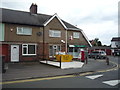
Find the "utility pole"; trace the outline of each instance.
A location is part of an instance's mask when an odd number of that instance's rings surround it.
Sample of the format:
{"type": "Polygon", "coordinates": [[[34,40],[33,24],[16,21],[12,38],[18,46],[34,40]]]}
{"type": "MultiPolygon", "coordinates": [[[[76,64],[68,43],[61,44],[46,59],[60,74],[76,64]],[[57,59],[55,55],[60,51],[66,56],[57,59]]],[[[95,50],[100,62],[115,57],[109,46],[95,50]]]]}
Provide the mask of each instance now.
{"type": "Polygon", "coordinates": [[[67,52],[67,28],[66,30],[66,54],[67,52]]]}

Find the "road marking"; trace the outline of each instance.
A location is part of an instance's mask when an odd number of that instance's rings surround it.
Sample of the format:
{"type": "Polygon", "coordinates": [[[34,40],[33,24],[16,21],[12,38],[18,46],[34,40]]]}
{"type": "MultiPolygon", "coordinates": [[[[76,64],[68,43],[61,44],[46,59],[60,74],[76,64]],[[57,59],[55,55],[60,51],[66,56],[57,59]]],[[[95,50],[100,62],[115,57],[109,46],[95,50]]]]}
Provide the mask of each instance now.
{"type": "Polygon", "coordinates": [[[109,69],[96,71],[97,72],[106,72],[110,71],[117,70],[119,69],[119,65],[117,63],[110,61],[108,61],[116,65],[116,67],[109,69]]]}
{"type": "Polygon", "coordinates": [[[120,80],[112,80],[108,81],[104,81],[103,83],[107,84],[111,86],[114,86],[120,83],[120,80]]]}
{"type": "Polygon", "coordinates": [[[35,79],[23,80],[12,81],[0,82],[0,84],[11,84],[18,83],[31,82],[36,81],[47,80],[58,79],[62,78],[75,77],[74,75],[69,75],[65,76],[59,76],[46,78],[39,78],[35,79]]]}
{"type": "Polygon", "coordinates": [[[95,79],[103,76],[103,74],[99,75],[98,75],[86,76],[86,77],[91,79],[95,79]]]}
{"type": "Polygon", "coordinates": [[[88,74],[93,74],[95,72],[85,72],[87,73],[78,74],[81,76],[90,75],[88,74]]]}

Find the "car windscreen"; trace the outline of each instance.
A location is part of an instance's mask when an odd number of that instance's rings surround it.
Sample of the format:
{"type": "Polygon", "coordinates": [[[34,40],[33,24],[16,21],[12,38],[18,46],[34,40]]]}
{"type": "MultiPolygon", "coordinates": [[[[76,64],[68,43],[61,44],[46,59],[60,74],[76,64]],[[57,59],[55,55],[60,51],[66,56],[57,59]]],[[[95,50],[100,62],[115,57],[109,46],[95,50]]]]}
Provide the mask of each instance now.
{"type": "Polygon", "coordinates": [[[93,52],[90,54],[99,54],[99,52],[93,52]]]}

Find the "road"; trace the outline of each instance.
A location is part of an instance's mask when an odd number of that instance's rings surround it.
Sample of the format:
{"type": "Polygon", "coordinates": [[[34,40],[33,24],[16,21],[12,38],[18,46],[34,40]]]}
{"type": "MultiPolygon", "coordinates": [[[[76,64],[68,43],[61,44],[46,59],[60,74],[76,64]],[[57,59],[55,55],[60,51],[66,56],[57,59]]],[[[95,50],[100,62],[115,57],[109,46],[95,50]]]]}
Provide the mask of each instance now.
{"type": "MultiPolygon", "coordinates": [[[[111,71],[109,71],[99,72],[99,71],[94,73],[92,72],[93,73],[90,72],[77,75],[73,75],[61,76],[53,77],[43,78],[31,79],[27,80],[11,81],[7,83],[8,82],[4,83],[3,84],[3,88],[118,88],[120,84],[117,83],[120,82],[120,76],[119,78],[120,73],[117,68],[111,71]]],[[[115,62],[119,64],[118,59],[117,57],[110,57],[110,61],[115,62]]]]}

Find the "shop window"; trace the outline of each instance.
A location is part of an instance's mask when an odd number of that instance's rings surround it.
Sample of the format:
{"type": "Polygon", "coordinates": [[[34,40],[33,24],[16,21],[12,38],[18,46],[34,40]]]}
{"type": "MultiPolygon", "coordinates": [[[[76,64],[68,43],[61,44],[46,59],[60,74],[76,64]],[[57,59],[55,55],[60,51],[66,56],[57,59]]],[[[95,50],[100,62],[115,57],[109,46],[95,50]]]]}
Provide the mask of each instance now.
{"type": "Polygon", "coordinates": [[[74,52],[78,52],[78,48],[74,48],[74,52]]]}
{"type": "Polygon", "coordinates": [[[73,52],[73,47],[70,47],[69,50],[69,52],[73,52]]]}

